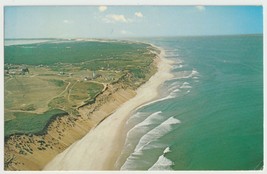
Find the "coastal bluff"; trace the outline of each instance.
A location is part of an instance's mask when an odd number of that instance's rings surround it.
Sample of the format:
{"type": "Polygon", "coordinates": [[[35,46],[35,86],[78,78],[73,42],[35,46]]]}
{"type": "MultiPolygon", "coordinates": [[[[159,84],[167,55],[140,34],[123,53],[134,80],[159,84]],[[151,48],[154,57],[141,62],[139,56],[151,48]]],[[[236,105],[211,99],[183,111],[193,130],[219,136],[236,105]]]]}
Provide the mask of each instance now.
{"type": "Polygon", "coordinates": [[[48,125],[46,134],[40,135],[28,134],[16,135],[12,135],[5,141],[5,170],[42,170],[44,166],[58,154],[63,151],[73,143],[80,139],[110,115],[125,102],[134,97],[137,93],[134,90],[120,83],[109,84],[107,88],[98,96],[93,104],[83,106],[78,109],[79,114],[78,116],[66,115],[56,118],[48,125]]]}
{"type": "Polygon", "coordinates": [[[145,43],[126,41],[79,40],[75,39],[71,40],[52,40],[46,42],[32,45],[35,49],[30,48],[25,45],[18,46],[14,45],[9,46],[5,46],[5,66],[7,74],[5,76],[5,92],[4,157],[4,171],[34,171],[43,170],[45,166],[59,154],[75,143],[93,130],[100,126],[103,121],[114,113],[125,103],[136,96],[138,89],[148,82],[158,71],[158,62],[160,58],[161,50],[153,45],[145,43]],[[20,70],[22,61],[30,69],[30,73],[24,75],[16,74],[10,74],[11,70],[20,70]],[[27,53],[27,55],[16,54],[19,52],[27,53]],[[53,57],[61,57],[60,62],[53,57]],[[24,85],[23,91],[20,86],[24,85]],[[25,49],[31,50],[28,53],[25,49]],[[39,61],[43,62],[41,65],[39,61]]]}

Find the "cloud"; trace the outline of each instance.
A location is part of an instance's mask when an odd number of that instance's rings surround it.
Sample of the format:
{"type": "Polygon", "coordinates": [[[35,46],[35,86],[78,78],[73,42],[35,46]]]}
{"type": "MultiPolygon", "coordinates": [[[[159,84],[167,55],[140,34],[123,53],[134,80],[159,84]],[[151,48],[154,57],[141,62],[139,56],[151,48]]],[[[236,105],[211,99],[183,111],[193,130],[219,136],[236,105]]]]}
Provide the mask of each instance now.
{"type": "Polygon", "coordinates": [[[144,15],[140,12],[135,12],[135,16],[142,18],[143,16],[144,15]]]}
{"type": "Polygon", "coordinates": [[[72,20],[64,19],[63,22],[65,24],[72,24],[74,22],[72,20]]]}
{"type": "Polygon", "coordinates": [[[132,32],[124,30],[121,30],[120,32],[121,34],[126,35],[132,34],[132,32]]]}
{"type": "Polygon", "coordinates": [[[131,21],[128,19],[123,15],[113,14],[109,14],[108,16],[107,14],[105,18],[103,18],[104,22],[109,23],[114,23],[116,22],[127,23],[131,21]]]}
{"type": "Polygon", "coordinates": [[[196,9],[201,12],[204,11],[205,11],[206,7],[205,9],[205,6],[195,6],[196,9]]]}
{"type": "Polygon", "coordinates": [[[103,12],[107,10],[107,6],[99,6],[99,8],[98,8],[100,12],[103,12]]]}

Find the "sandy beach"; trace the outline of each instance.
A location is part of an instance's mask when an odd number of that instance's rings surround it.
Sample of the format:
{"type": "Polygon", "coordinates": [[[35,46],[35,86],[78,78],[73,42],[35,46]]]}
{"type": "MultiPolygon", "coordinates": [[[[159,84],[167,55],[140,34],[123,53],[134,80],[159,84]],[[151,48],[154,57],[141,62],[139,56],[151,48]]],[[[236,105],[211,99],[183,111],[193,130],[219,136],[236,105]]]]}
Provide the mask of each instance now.
{"type": "Polygon", "coordinates": [[[137,95],[133,98],[126,102],[111,115],[95,128],[93,129],[86,135],[80,140],[74,143],[48,163],[43,170],[114,170],[114,165],[119,154],[120,154],[121,150],[124,140],[122,137],[122,131],[125,122],[133,110],[142,105],[155,99],[158,95],[158,87],[165,81],[172,78],[172,74],[170,74],[171,66],[172,62],[164,58],[164,50],[161,50],[160,54],[156,61],[158,67],[158,71],[143,85],[137,89],[137,95]]]}

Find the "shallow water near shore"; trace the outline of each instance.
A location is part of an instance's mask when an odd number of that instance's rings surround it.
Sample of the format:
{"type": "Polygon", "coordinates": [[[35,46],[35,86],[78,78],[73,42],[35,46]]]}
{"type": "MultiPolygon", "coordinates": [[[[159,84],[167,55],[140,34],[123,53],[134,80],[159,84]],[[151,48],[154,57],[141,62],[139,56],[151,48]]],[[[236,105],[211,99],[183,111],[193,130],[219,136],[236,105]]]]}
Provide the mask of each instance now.
{"type": "Polygon", "coordinates": [[[162,38],[143,40],[165,49],[166,58],[175,62],[172,71],[174,78],[165,82],[160,89],[161,98],[135,111],[129,118],[125,126],[126,140],[121,156],[117,159],[116,168],[123,170],[254,170],[263,168],[263,35],[248,35],[246,36],[226,36],[192,37],[162,38]]]}

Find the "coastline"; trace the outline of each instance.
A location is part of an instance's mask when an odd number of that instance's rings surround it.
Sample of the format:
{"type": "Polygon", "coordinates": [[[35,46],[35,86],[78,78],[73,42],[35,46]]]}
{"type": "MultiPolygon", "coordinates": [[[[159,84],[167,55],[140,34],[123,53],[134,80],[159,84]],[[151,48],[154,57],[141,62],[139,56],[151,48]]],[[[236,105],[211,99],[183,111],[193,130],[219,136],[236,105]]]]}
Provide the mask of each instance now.
{"type": "MultiPolygon", "coordinates": [[[[158,87],[165,81],[172,78],[172,74],[169,73],[171,68],[171,61],[164,58],[165,54],[163,49],[159,48],[161,52],[155,61],[157,65],[158,70],[146,83],[139,87],[136,91],[137,95],[129,100],[119,107],[116,111],[88,133],[82,139],[75,142],[46,165],[43,170],[114,170],[114,166],[117,158],[121,151],[124,141],[121,135],[121,130],[132,111],[144,104],[150,102],[158,96],[158,87]]],[[[151,46],[155,47],[154,45],[151,46]]]]}
{"type": "MultiPolygon", "coordinates": [[[[119,80],[110,84],[102,91],[100,95],[96,97],[94,102],[88,105],[83,105],[77,109],[78,115],[67,114],[66,116],[61,117],[57,117],[50,123],[46,129],[46,133],[41,135],[33,134],[14,134],[5,139],[4,151],[5,169],[13,171],[18,170],[41,170],[56,156],[61,153],[74,143],[82,139],[88,132],[96,127],[104,120],[111,115],[123,104],[135,96],[137,88],[128,86],[130,84],[124,84],[123,80],[119,80]]],[[[153,62],[149,65],[151,70],[148,75],[149,78],[140,83],[143,84],[156,73],[157,69],[156,62],[160,52],[153,52],[153,62]]],[[[144,43],[142,44],[149,45],[148,43],[144,43]]],[[[153,45],[149,44],[152,48],[153,45]]]]}

